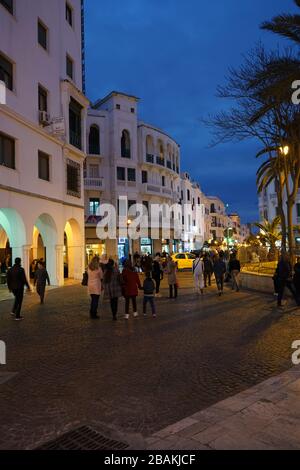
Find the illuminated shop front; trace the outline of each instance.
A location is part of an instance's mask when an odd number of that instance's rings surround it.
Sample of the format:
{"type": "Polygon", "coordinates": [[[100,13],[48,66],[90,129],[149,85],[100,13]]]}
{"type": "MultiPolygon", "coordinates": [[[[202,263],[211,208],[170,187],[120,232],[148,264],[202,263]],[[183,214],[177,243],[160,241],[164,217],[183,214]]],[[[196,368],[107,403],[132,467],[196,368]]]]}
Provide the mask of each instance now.
{"type": "Polygon", "coordinates": [[[148,254],[152,255],[153,253],[153,246],[151,238],[141,238],[140,243],[141,253],[144,254],[148,254]]]}

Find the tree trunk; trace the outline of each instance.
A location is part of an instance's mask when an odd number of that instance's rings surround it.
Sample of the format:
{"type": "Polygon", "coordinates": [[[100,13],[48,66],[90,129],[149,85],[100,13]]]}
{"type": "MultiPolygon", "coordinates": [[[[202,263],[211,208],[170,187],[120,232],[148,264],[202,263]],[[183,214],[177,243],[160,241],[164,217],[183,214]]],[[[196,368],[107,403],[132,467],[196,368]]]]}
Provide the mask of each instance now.
{"type": "Polygon", "coordinates": [[[288,198],[287,203],[287,212],[288,232],[288,236],[289,250],[291,261],[291,262],[294,266],[295,263],[295,247],[294,232],[293,228],[294,224],[293,223],[293,213],[294,201],[290,198],[288,198]]]}

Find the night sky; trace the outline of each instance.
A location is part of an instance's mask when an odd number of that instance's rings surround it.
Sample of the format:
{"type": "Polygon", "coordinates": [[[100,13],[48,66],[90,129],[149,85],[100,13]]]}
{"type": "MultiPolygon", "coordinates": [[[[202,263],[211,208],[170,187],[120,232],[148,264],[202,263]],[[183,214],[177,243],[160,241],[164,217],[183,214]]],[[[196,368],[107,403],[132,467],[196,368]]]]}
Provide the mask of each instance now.
{"type": "Polygon", "coordinates": [[[296,11],[292,0],[253,0],[249,1],[225,0],[86,0],[86,48],[87,94],[92,102],[114,90],[120,91],[140,97],[139,118],[163,129],[181,144],[181,170],[190,172],[192,178],[199,182],[203,191],[210,195],[218,195],[224,202],[229,204],[229,211],[239,211],[244,223],[259,219],[255,182],[255,173],[259,163],[254,156],[260,147],[259,143],[252,141],[222,145],[210,149],[211,133],[201,122],[201,118],[225,108],[229,104],[216,97],[216,86],[223,83],[229,66],[237,66],[241,63],[243,54],[253,48],[260,39],[267,47],[287,46],[288,42],[259,29],[259,23],[283,11],[296,11]]]}

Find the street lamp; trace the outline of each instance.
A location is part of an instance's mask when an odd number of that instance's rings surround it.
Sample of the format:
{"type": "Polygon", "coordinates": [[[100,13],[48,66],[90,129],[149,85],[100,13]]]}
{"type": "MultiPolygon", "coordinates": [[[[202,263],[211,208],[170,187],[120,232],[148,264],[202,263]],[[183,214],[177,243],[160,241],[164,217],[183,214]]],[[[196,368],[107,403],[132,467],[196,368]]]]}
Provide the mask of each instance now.
{"type": "Polygon", "coordinates": [[[284,146],[279,148],[281,154],[285,156],[287,156],[289,154],[289,150],[290,150],[288,145],[286,145],[284,146]]]}
{"type": "Polygon", "coordinates": [[[129,218],[127,221],[127,227],[128,241],[129,255],[129,259],[131,259],[132,251],[131,243],[131,239],[129,234],[129,230],[128,230],[132,222],[131,218],[130,220],[129,218]]]}

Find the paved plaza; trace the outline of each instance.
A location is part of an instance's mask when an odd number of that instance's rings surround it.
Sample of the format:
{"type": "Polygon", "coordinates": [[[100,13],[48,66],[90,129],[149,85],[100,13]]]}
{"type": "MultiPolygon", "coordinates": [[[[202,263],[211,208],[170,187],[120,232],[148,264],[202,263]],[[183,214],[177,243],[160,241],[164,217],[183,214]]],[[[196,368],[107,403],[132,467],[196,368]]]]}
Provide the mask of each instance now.
{"type": "MultiPolygon", "coordinates": [[[[11,300],[0,301],[0,339],[5,341],[7,346],[7,366],[0,366],[0,449],[15,449],[34,448],[63,433],[83,425],[91,426],[104,434],[125,440],[135,447],[145,448],[163,438],[156,433],[195,414],[280,374],[291,368],[291,343],[300,338],[300,311],[289,306],[283,313],[276,310],[276,303],[271,296],[249,291],[233,292],[227,285],[223,298],[218,297],[214,285],[206,291],[203,298],[193,293],[191,273],[180,273],[179,278],[180,290],[178,300],[168,300],[165,284],[162,291],[164,296],[157,300],[157,319],[139,317],[126,322],[120,313],[118,322],[112,322],[108,304],[102,304],[100,321],[90,321],[88,313],[88,299],[86,289],[79,284],[49,291],[45,307],[39,305],[35,294],[26,294],[23,313],[25,318],[24,322],[14,322],[10,316],[11,300]]],[[[199,449],[209,443],[198,439],[199,449]]],[[[141,296],[138,309],[141,314],[141,296]]],[[[123,312],[123,299],[119,310],[123,312]]]]}

